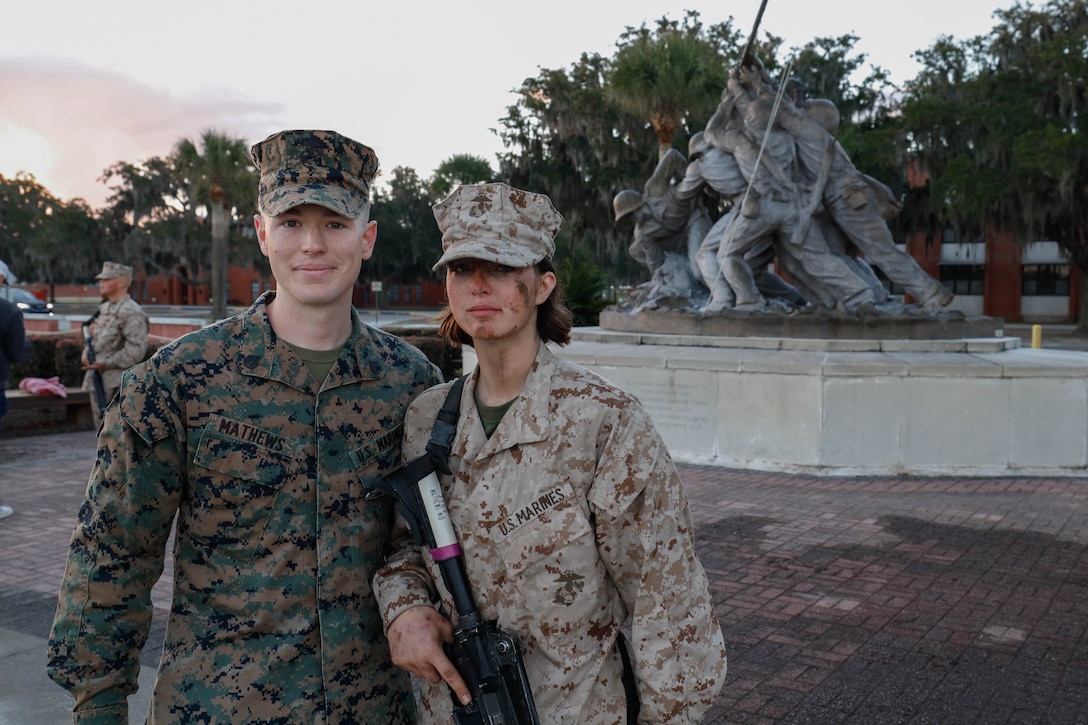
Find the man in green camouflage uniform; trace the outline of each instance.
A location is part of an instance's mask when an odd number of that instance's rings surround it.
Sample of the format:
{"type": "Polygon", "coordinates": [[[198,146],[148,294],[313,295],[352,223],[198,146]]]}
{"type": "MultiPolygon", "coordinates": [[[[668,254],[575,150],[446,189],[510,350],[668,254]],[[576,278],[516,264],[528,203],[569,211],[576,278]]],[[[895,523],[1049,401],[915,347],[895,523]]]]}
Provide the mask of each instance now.
{"type": "MultiPolygon", "coordinates": [[[[83,368],[87,371],[82,386],[84,390],[94,390],[93,376],[97,372],[101,377],[107,403],[116,396],[124,370],[137,364],[146,358],[149,324],[148,317],[142,308],[129,294],[133,273],[132,267],[107,260],[97,276],[100,292],[104,299],[94,318],[92,340],[95,362],[89,364],[88,349],[84,349],[82,357],[83,368]]],[[[92,409],[96,426],[102,421],[95,395],[91,395],[92,409]]]]}
{"type": "Polygon", "coordinates": [[[127,724],[127,696],[136,689],[140,653],[152,621],[151,589],[162,569],[165,548],[175,514],[173,600],[148,719],[151,723],[409,723],[415,718],[407,675],[392,665],[369,582],[384,558],[394,513],[389,499],[367,499],[365,489],[397,463],[406,403],[441,377],[423,354],[400,339],[362,324],[350,301],[362,261],[371,257],[376,235],[366,194],[378,164],[371,148],[329,131],[286,131],[253,146],[253,159],[260,172],[257,238],[278,285],[241,314],[181,338],[124,374],[119,400],[106,410],[96,463],[74,533],[48,652],[48,674],[75,695],[74,723],[127,724]]]}

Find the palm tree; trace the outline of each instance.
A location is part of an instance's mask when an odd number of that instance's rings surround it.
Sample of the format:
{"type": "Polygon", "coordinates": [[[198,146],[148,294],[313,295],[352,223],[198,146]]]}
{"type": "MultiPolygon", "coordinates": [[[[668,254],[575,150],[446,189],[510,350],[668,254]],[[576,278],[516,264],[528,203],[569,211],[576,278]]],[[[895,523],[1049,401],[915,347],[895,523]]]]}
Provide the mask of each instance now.
{"type": "Polygon", "coordinates": [[[629,29],[625,36],[627,44],[620,47],[613,60],[608,84],[610,93],[617,103],[626,110],[649,120],[658,138],[659,158],[663,157],[672,146],[675,135],[686,119],[693,117],[704,119],[712,112],[728,79],[725,61],[712,41],[704,37],[700,25],[689,17],[684,26],[662,19],[653,34],[644,26],[638,30],[629,29]]]}
{"type": "Polygon", "coordinates": [[[252,204],[256,186],[255,171],[252,166],[248,144],[243,140],[230,137],[224,133],[209,129],[202,132],[199,151],[192,139],[184,138],[176,145],[173,156],[176,169],[188,188],[191,203],[195,206],[203,206],[207,209],[211,236],[211,290],[213,319],[221,319],[226,316],[227,299],[228,241],[231,219],[239,206],[252,204]]]}

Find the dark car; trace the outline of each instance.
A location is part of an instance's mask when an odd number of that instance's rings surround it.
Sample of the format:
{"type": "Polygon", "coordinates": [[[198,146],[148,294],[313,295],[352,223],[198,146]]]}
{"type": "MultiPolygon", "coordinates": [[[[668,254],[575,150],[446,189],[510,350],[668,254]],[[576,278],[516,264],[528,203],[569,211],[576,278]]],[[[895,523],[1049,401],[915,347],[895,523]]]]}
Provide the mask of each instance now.
{"type": "Polygon", "coordinates": [[[44,301],[30,292],[24,289],[4,285],[0,290],[0,298],[8,300],[16,304],[19,309],[25,313],[53,314],[53,303],[44,301]]]}

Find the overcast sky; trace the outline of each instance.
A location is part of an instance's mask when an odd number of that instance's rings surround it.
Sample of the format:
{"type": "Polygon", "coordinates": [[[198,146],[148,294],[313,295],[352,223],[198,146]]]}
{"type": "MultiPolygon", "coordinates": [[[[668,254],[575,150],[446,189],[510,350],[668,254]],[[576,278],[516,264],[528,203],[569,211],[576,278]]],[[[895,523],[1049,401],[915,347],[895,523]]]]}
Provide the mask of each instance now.
{"type": "MultiPolygon", "coordinates": [[[[331,128],[374,147],[386,172],[403,164],[427,178],[444,159],[461,152],[485,157],[494,165],[501,144],[492,131],[516,97],[511,92],[543,68],[567,68],[585,51],[611,56],[622,30],[665,16],[679,20],[688,8],[698,10],[705,24],[732,18],[747,35],[760,3],[754,2],[552,0],[548,2],[365,0],[301,3],[194,0],[173,4],[133,0],[101,0],[89,4],[39,0],[6,9],[0,33],[0,173],[9,178],[26,170],[61,200],[81,197],[98,209],[109,192],[97,179],[112,164],[168,154],[178,140],[212,128],[253,142],[284,128],[331,128]]],[[[769,0],[760,29],[783,37],[788,49],[822,36],[858,35],[857,51],[891,72],[894,82],[908,81],[918,70],[910,55],[945,34],[960,40],[991,30],[994,9],[1011,7],[1012,0],[917,0],[891,3],[877,0],[769,0]]]]}

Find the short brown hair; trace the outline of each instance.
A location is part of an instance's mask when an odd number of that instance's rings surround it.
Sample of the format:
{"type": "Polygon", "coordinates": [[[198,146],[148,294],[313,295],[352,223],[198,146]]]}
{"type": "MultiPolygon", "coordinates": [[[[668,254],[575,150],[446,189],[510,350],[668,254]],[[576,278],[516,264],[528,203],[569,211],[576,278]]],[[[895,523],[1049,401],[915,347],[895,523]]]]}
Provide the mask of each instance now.
{"type": "MultiPolygon", "coordinates": [[[[538,334],[544,342],[552,342],[562,346],[569,343],[573,316],[566,303],[566,294],[562,280],[556,271],[553,261],[549,256],[534,265],[539,276],[551,271],[556,277],[556,285],[547,299],[538,306],[536,325],[538,334]]],[[[438,315],[439,331],[452,345],[473,345],[473,340],[455,321],[451,308],[448,303],[438,315]]]]}

